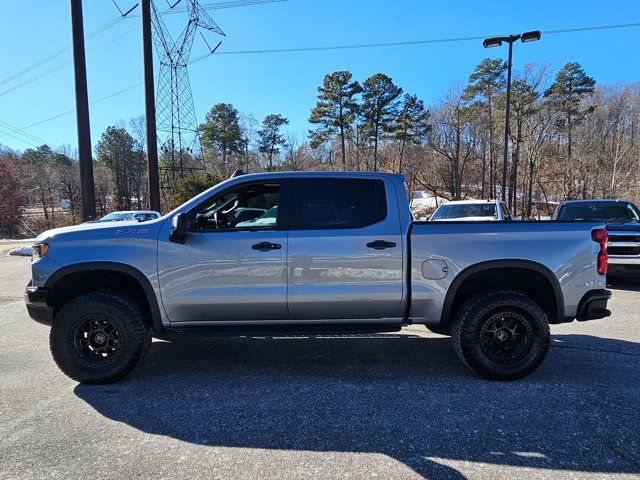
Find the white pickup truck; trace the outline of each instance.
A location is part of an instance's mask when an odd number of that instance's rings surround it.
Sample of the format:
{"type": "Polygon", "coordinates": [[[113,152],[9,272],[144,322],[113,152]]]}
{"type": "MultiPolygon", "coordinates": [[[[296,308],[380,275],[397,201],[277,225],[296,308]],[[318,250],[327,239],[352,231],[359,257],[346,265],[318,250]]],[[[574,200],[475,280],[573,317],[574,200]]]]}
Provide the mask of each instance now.
{"type": "Polygon", "coordinates": [[[257,335],[320,334],[397,331],[407,324],[422,324],[436,332],[451,335],[456,352],[471,369],[489,379],[514,380],[530,374],[542,363],[549,345],[549,324],[603,318],[610,314],[606,307],[610,292],[605,289],[607,233],[602,222],[413,222],[402,176],[397,174],[296,172],[241,175],[220,183],[159,219],[141,224],[137,222],[97,223],[51,230],[39,236],[34,246],[31,281],[25,294],[28,311],[35,320],[51,325],[50,344],[54,360],[69,377],[85,383],[107,383],[123,377],[138,364],[154,338],[214,335],[257,335]],[[239,209],[265,211],[258,219],[241,220],[239,209]]]}

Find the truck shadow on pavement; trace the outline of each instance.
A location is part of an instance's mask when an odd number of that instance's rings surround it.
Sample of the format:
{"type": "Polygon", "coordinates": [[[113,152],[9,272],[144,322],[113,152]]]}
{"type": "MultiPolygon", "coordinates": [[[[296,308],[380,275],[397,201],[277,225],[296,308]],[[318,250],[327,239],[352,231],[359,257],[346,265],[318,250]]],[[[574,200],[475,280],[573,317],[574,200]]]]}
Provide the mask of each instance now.
{"type": "Polygon", "coordinates": [[[621,278],[623,279],[617,278],[607,278],[607,288],[612,287],[619,290],[631,291],[640,292],[640,281],[631,281],[627,279],[621,278]]]}
{"type": "Polygon", "coordinates": [[[491,475],[478,463],[601,473],[640,473],[639,441],[640,344],[580,335],[554,335],[549,357],[537,373],[522,381],[509,383],[491,382],[477,378],[461,364],[445,337],[426,338],[412,335],[383,335],[379,336],[337,338],[241,339],[223,338],[186,341],[179,343],[155,342],[141,368],[117,384],[102,386],[78,385],[73,392],[105,417],[151,434],[167,436],[200,445],[286,450],[381,453],[398,460],[426,478],[465,478],[449,462],[468,461],[478,476],[491,475]]]}

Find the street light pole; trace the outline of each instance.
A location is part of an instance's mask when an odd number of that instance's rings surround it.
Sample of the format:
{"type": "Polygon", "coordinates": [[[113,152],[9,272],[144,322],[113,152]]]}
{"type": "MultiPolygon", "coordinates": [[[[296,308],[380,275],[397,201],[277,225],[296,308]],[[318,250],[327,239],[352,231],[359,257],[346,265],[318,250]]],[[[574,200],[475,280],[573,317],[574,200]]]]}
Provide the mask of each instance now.
{"type": "MultiPolygon", "coordinates": [[[[506,201],[507,166],[508,162],[508,148],[510,128],[510,105],[511,87],[512,65],[512,59],[513,41],[509,41],[508,63],[507,68],[507,80],[506,101],[505,124],[504,147],[504,153],[502,175],[502,186],[501,197],[502,201],[506,201]]],[[[511,35],[510,39],[514,37],[511,35]]]]}
{"type": "Polygon", "coordinates": [[[488,38],[483,41],[483,47],[488,48],[501,46],[503,42],[507,42],[509,46],[507,69],[507,86],[506,97],[505,120],[504,151],[502,178],[502,186],[501,197],[503,201],[506,201],[507,168],[508,162],[508,151],[510,124],[510,103],[511,89],[512,67],[512,57],[513,43],[520,39],[523,43],[540,40],[541,36],[541,31],[531,31],[525,33],[500,37],[494,37],[488,38]]]}

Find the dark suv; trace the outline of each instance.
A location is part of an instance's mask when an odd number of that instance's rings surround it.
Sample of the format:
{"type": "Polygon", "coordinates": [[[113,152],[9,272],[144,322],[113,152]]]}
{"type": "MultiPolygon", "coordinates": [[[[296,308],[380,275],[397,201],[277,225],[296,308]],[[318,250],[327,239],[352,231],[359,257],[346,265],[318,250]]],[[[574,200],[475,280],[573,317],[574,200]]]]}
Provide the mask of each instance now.
{"type": "Polygon", "coordinates": [[[608,276],[632,276],[640,281],[640,211],[632,202],[623,200],[577,200],[562,203],[557,209],[555,218],[559,220],[591,220],[607,222],[607,229],[609,236],[607,245],[608,253],[608,276]]]}

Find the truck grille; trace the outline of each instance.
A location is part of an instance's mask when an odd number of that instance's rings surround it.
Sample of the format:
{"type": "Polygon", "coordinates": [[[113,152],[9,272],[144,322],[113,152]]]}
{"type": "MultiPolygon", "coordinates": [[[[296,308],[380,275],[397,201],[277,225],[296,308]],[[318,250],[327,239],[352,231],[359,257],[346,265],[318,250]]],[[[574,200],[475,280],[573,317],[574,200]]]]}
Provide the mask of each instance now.
{"type": "Polygon", "coordinates": [[[609,255],[640,255],[640,246],[608,246],[607,251],[609,255]]]}
{"type": "Polygon", "coordinates": [[[640,234],[613,234],[609,233],[608,240],[610,242],[640,242],[640,234]]]}

